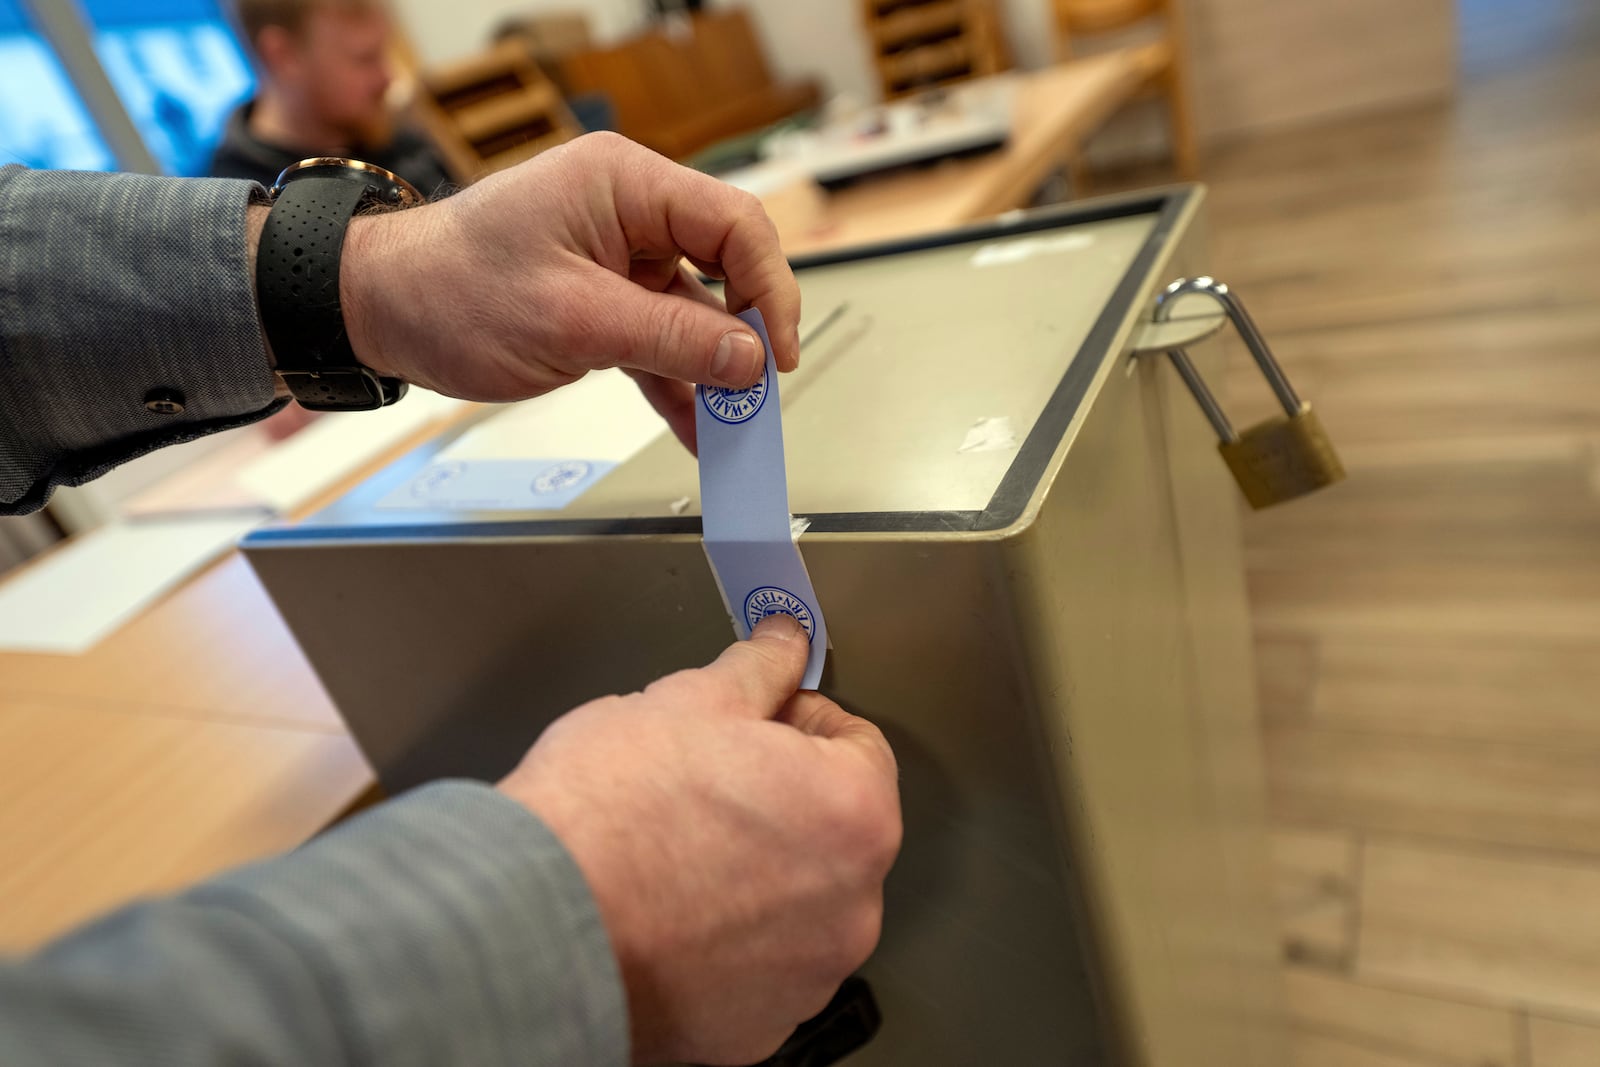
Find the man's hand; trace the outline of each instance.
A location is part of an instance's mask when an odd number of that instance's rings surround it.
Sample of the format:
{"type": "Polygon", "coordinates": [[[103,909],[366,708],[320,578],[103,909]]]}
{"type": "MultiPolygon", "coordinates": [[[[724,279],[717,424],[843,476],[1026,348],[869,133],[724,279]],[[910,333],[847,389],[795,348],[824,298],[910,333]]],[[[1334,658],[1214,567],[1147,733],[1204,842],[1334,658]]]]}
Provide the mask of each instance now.
{"type": "Polygon", "coordinates": [[[725,279],[728,305],[736,312],[755,305],[764,315],[780,371],[798,366],[800,296],[772,223],[755,197],[676,164],[615,134],[591,134],[489,178],[442,202],[409,211],[358,218],[348,231],[341,274],[341,300],[354,353],[373,370],[469,400],[506,401],[541,395],[601,367],[626,367],[679,436],[693,446],[693,382],[743,388],[757,381],[763,357],[758,339],[679,264],[685,258],[710,276],[725,279]]]}
{"type": "Polygon", "coordinates": [[[791,618],[779,615],[763,621],[749,641],[736,643],[709,667],[668,676],[640,693],[592,701],[557,720],[499,788],[540,815],[572,853],[594,893],[627,985],[635,1061],[746,1064],[770,1055],[797,1024],[820,1011],[843,980],[867,958],[879,938],[883,884],[899,846],[901,829],[895,759],[879,730],[815,692],[795,693],[807,658],[806,636],[791,618]]]}

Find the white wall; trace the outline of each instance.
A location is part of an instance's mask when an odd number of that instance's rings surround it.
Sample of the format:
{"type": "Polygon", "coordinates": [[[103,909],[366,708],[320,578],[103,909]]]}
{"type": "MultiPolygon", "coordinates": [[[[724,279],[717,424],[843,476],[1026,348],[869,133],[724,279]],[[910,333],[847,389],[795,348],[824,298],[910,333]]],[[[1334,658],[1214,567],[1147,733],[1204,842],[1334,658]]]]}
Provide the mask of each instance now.
{"type": "Polygon", "coordinates": [[[713,0],[712,7],[742,6],[750,11],[775,77],[782,79],[815,77],[823,82],[825,94],[846,94],[862,102],[875,102],[880,96],[861,24],[859,0],[713,0]]]}
{"type": "MultiPolygon", "coordinates": [[[[1447,96],[1453,88],[1454,29],[1451,0],[1250,0],[1186,0],[1197,125],[1204,140],[1312,121],[1341,113],[1447,96]]],[[[879,93],[860,19],[859,0],[710,0],[715,7],[741,4],[751,11],[775,73],[782,78],[819,77],[826,92],[874,102],[879,93]]],[[[393,0],[423,62],[451,60],[484,47],[495,24],[508,14],[542,11],[584,11],[598,42],[625,37],[645,25],[648,0],[393,0]]],[[[1015,65],[1028,70],[1051,62],[1054,47],[1051,0],[1000,0],[1015,65]]],[[[1162,145],[1162,122],[1154,107],[1123,117],[1095,141],[1098,150],[1162,145]]]]}
{"type": "MultiPolygon", "coordinates": [[[[776,71],[788,76],[819,76],[827,83],[828,89],[875,101],[879,96],[876,78],[861,21],[860,0],[710,0],[714,7],[742,6],[751,11],[766,43],[768,55],[776,71]]],[[[1036,69],[1055,61],[1054,22],[1051,0],[1000,0],[1002,20],[1014,65],[1022,69],[1036,69]]]]}
{"type": "Polygon", "coordinates": [[[1197,124],[1203,137],[1215,141],[1316,122],[1344,115],[1449,98],[1455,87],[1456,32],[1454,0],[1324,0],[1317,2],[1274,0],[1189,0],[1188,41],[1192,62],[1197,124]]]}
{"type": "Polygon", "coordinates": [[[648,0],[445,0],[392,0],[394,8],[422,62],[431,64],[456,59],[482,49],[489,43],[495,26],[509,15],[534,13],[582,11],[588,15],[591,31],[599,42],[615,40],[633,33],[645,23],[648,0]]]}
{"type": "MultiPolygon", "coordinates": [[[[881,96],[865,35],[860,28],[860,0],[713,0],[714,7],[742,5],[752,12],[775,74],[781,77],[819,77],[827,94],[845,93],[859,101],[877,101],[881,96]]],[[[1118,116],[1096,139],[1090,159],[1100,162],[1162,157],[1167,150],[1164,120],[1155,101],[1146,101],[1118,116]]],[[[1054,61],[1054,18],[1050,0],[1001,0],[1003,20],[1013,63],[1023,69],[1037,69],[1054,61]]]]}
{"type": "MultiPolygon", "coordinates": [[[[710,0],[713,7],[743,6],[751,12],[774,73],[781,78],[820,78],[827,93],[844,93],[866,102],[880,98],[865,37],[861,30],[859,0],[710,0]]],[[[423,63],[436,63],[459,58],[485,47],[497,22],[512,14],[546,11],[584,11],[598,42],[622,38],[644,26],[648,0],[452,0],[443,4],[432,0],[393,0],[395,9],[423,63]]],[[[1032,68],[1050,60],[1050,0],[1003,0],[1008,33],[1018,65],[1032,68]]]]}
{"type": "MultiPolygon", "coordinates": [[[[819,77],[828,93],[843,93],[863,101],[877,101],[881,96],[862,24],[860,0],[712,0],[712,7],[742,6],[752,12],[774,72],[783,77],[819,77]]],[[[1028,70],[1047,64],[1052,60],[1051,0],[1001,0],[1003,17],[1014,62],[1028,70]]]]}
{"type": "MultiPolygon", "coordinates": [[[[1451,0],[1415,0],[1401,5],[1389,0],[1185,0],[1197,127],[1203,141],[1323,120],[1337,115],[1448,97],[1453,89],[1455,36],[1451,0]]],[[[832,90],[874,101],[879,96],[856,0],[742,0],[756,17],[775,69],[787,75],[819,74],[832,90]]],[[[1013,61],[1021,69],[1036,69],[1053,61],[1055,32],[1051,0],[999,0],[1013,61]]],[[[1164,153],[1165,121],[1160,104],[1150,100],[1124,111],[1096,138],[1091,157],[1124,158],[1164,153]]],[[[1133,29],[1122,43],[1135,43],[1142,34],[1133,29]]],[[[713,0],[723,7],[741,0],[713,0]]]]}
{"type": "Polygon", "coordinates": [[[1034,69],[1050,64],[1054,58],[1054,19],[1050,0],[1001,0],[1002,17],[1014,64],[1024,69],[1034,69]]]}

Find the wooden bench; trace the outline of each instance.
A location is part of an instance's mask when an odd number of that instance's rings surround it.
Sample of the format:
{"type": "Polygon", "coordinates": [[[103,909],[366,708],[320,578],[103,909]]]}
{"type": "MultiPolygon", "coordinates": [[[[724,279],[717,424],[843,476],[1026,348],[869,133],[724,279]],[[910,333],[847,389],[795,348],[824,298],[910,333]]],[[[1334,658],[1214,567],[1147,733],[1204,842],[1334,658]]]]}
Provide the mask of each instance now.
{"type": "Polygon", "coordinates": [[[569,93],[602,92],[612,101],[620,133],[671,158],[683,159],[715,143],[771,124],[819,103],[820,89],[817,81],[775,82],[747,13],[738,8],[695,15],[682,37],[657,29],[616,46],[573,53],[561,61],[561,79],[569,93]]]}

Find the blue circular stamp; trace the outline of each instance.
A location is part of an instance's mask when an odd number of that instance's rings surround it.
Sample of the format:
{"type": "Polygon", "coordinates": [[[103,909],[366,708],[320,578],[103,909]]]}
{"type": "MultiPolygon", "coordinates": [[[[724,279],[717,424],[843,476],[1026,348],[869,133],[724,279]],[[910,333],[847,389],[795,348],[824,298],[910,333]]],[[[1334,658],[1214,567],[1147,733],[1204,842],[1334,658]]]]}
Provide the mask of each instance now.
{"type": "Polygon", "coordinates": [[[450,462],[431,467],[415,479],[410,488],[410,493],[413,497],[422,498],[429,496],[437,490],[460,477],[464,473],[465,465],[459,462],[450,462]]]}
{"type": "Polygon", "coordinates": [[[795,618],[805,630],[809,641],[815,638],[815,619],[811,610],[805,602],[782,588],[771,586],[755,588],[747,597],[744,604],[744,614],[748,626],[752,629],[765,617],[776,614],[787,614],[795,618]]]}
{"type": "Polygon", "coordinates": [[[733,390],[704,385],[699,391],[702,403],[710,415],[719,421],[728,424],[743,423],[754,417],[761,408],[770,390],[768,375],[764,373],[761,379],[749,389],[733,390]]]}
{"type": "Polygon", "coordinates": [[[580,460],[567,460],[555,464],[541,472],[532,483],[532,489],[537,494],[546,495],[562,491],[580,482],[589,475],[593,467],[589,462],[580,460]]]}

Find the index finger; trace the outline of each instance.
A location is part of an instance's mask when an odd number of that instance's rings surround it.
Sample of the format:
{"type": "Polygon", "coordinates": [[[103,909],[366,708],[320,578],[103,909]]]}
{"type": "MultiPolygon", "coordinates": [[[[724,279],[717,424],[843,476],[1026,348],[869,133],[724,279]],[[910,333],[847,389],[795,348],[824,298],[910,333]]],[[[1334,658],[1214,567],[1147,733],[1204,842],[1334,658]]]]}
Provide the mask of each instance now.
{"type": "Polygon", "coordinates": [[[726,281],[728,310],[735,313],[754,306],[762,312],[773,346],[774,359],[781,371],[798,367],[801,300],[798,284],[783,252],[775,226],[757,197],[709,176],[678,165],[653,152],[640,148],[621,157],[613,185],[614,207],[632,250],[662,256],[682,253],[711,273],[720,274],[726,281]]]}

